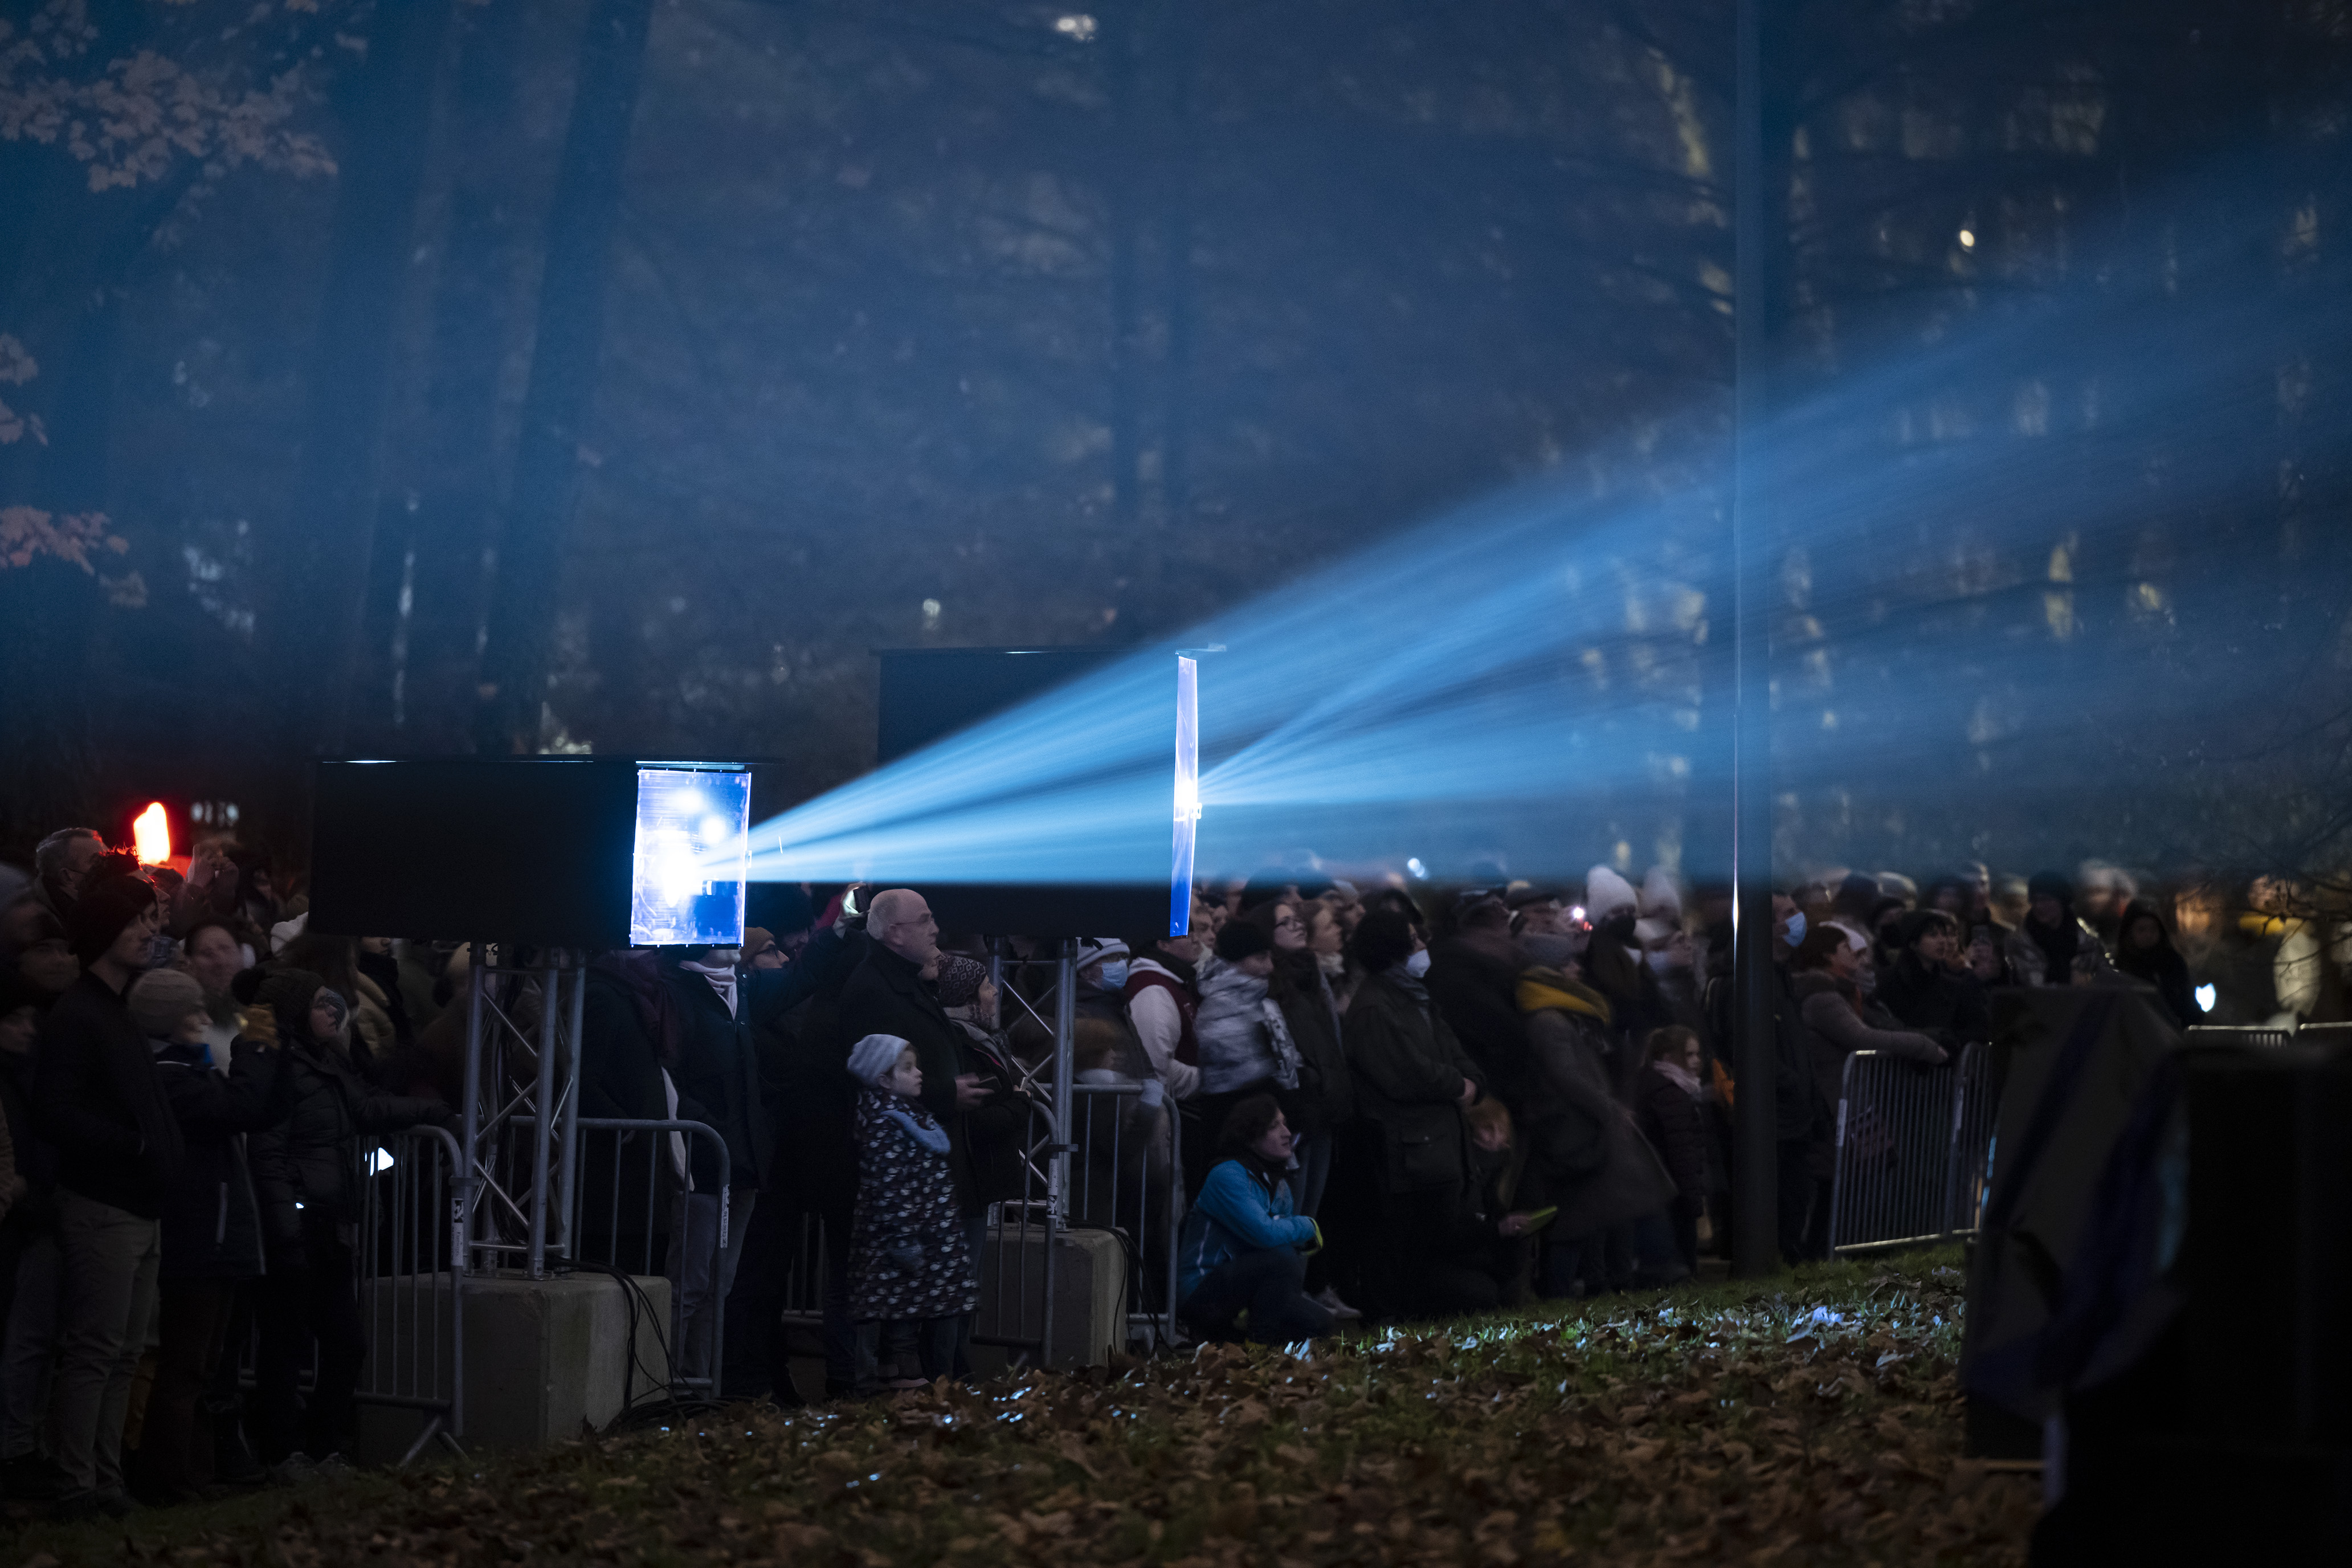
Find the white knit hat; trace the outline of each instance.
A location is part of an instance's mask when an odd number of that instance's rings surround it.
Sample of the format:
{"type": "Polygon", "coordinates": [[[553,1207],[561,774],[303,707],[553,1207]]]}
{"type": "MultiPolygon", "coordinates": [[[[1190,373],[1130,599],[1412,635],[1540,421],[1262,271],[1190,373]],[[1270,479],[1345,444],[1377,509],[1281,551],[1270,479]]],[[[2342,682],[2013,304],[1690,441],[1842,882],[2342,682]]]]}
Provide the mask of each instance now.
{"type": "Polygon", "coordinates": [[[1586,918],[1596,925],[1607,920],[1612,914],[1637,907],[1637,899],[1633,888],[1624,878],[1606,865],[1596,865],[1589,871],[1587,880],[1586,918]]]}
{"type": "Polygon", "coordinates": [[[1637,938],[1645,943],[1665,938],[1680,929],[1683,912],[1679,892],[1670,873],[1662,866],[1654,866],[1647,874],[1639,895],[1638,908],[1641,918],[1636,924],[1637,938]]]}
{"type": "Polygon", "coordinates": [[[877,1087],[880,1081],[898,1062],[909,1043],[902,1037],[881,1034],[870,1034],[858,1040],[851,1048],[847,1066],[853,1076],[867,1087],[877,1087]]]}

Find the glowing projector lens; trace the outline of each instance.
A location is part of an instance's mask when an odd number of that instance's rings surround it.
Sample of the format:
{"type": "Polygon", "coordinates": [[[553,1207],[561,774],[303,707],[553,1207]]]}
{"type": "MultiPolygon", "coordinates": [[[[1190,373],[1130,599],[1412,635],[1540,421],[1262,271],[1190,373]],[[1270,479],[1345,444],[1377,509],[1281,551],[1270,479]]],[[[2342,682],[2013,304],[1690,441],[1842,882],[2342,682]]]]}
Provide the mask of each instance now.
{"type": "Polygon", "coordinates": [[[1189,931],[1197,829],[1199,820],[1197,665],[1194,658],[1177,657],[1177,700],[1173,794],[1173,834],[1169,935],[1181,936],[1189,931]]]}
{"type": "Polygon", "coordinates": [[[742,940],[751,777],[749,773],[646,767],[638,770],[630,929],[635,945],[739,945],[742,940]]]}

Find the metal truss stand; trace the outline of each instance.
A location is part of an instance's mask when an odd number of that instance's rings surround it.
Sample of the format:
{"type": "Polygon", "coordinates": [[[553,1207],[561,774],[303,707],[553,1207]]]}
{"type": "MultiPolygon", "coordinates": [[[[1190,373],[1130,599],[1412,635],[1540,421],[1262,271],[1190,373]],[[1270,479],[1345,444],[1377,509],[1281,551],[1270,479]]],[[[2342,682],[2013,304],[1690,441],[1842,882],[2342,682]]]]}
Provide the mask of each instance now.
{"type": "Polygon", "coordinates": [[[570,1258],[577,1176],[580,1047],[585,977],[584,955],[550,950],[536,968],[494,965],[487,943],[473,944],[460,1143],[467,1156],[457,1198],[466,1246],[457,1265],[467,1274],[497,1270],[519,1258],[529,1279],[547,1279],[549,1258],[570,1258]]]}

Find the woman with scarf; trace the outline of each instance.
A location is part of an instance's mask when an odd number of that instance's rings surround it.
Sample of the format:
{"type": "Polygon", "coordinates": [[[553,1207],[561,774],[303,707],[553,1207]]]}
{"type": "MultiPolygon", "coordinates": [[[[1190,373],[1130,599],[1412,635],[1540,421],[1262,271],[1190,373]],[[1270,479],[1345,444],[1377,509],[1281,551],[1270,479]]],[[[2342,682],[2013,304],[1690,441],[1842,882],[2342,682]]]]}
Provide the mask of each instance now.
{"type": "Polygon", "coordinates": [[[2113,977],[2114,970],[2097,939],[2075,914],[2073,885],[2062,873],[2047,871],[2032,876],[2028,884],[2028,911],[2023,921],[2007,936],[2006,955],[2011,979],[2028,986],[2099,984],[2113,977]]]}
{"type": "Polygon", "coordinates": [[[2184,1028],[2202,1021],[2202,1010],[2197,1007],[2187,962],[2173,944],[2165,922],[2151,902],[2139,899],[2126,907],[2119,927],[2116,965],[2124,975],[2154,986],[2177,1025],[2184,1028]]]}

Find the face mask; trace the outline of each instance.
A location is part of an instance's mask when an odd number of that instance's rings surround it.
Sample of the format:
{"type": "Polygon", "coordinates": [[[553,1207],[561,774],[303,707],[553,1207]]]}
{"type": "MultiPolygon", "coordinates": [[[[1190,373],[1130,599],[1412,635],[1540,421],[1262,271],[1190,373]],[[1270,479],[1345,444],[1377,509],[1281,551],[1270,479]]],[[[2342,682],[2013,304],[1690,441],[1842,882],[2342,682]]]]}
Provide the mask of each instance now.
{"type": "Polygon", "coordinates": [[[1782,939],[1791,949],[1801,944],[1807,931],[1807,921],[1803,912],[1800,910],[1790,916],[1783,929],[1782,939]]]}
{"type": "Polygon", "coordinates": [[[1100,967],[1100,986],[1107,992],[1123,992],[1129,975],[1129,963],[1125,959],[1105,962],[1100,967]]]}
{"type": "Polygon", "coordinates": [[[1429,952],[1424,949],[1412,954],[1404,963],[1403,967],[1407,975],[1416,980],[1423,978],[1428,972],[1431,961],[1429,952]]]}
{"type": "Polygon", "coordinates": [[[1672,972],[1675,967],[1672,952],[1665,950],[1644,951],[1643,958],[1653,973],[1662,977],[1672,972]]]}

